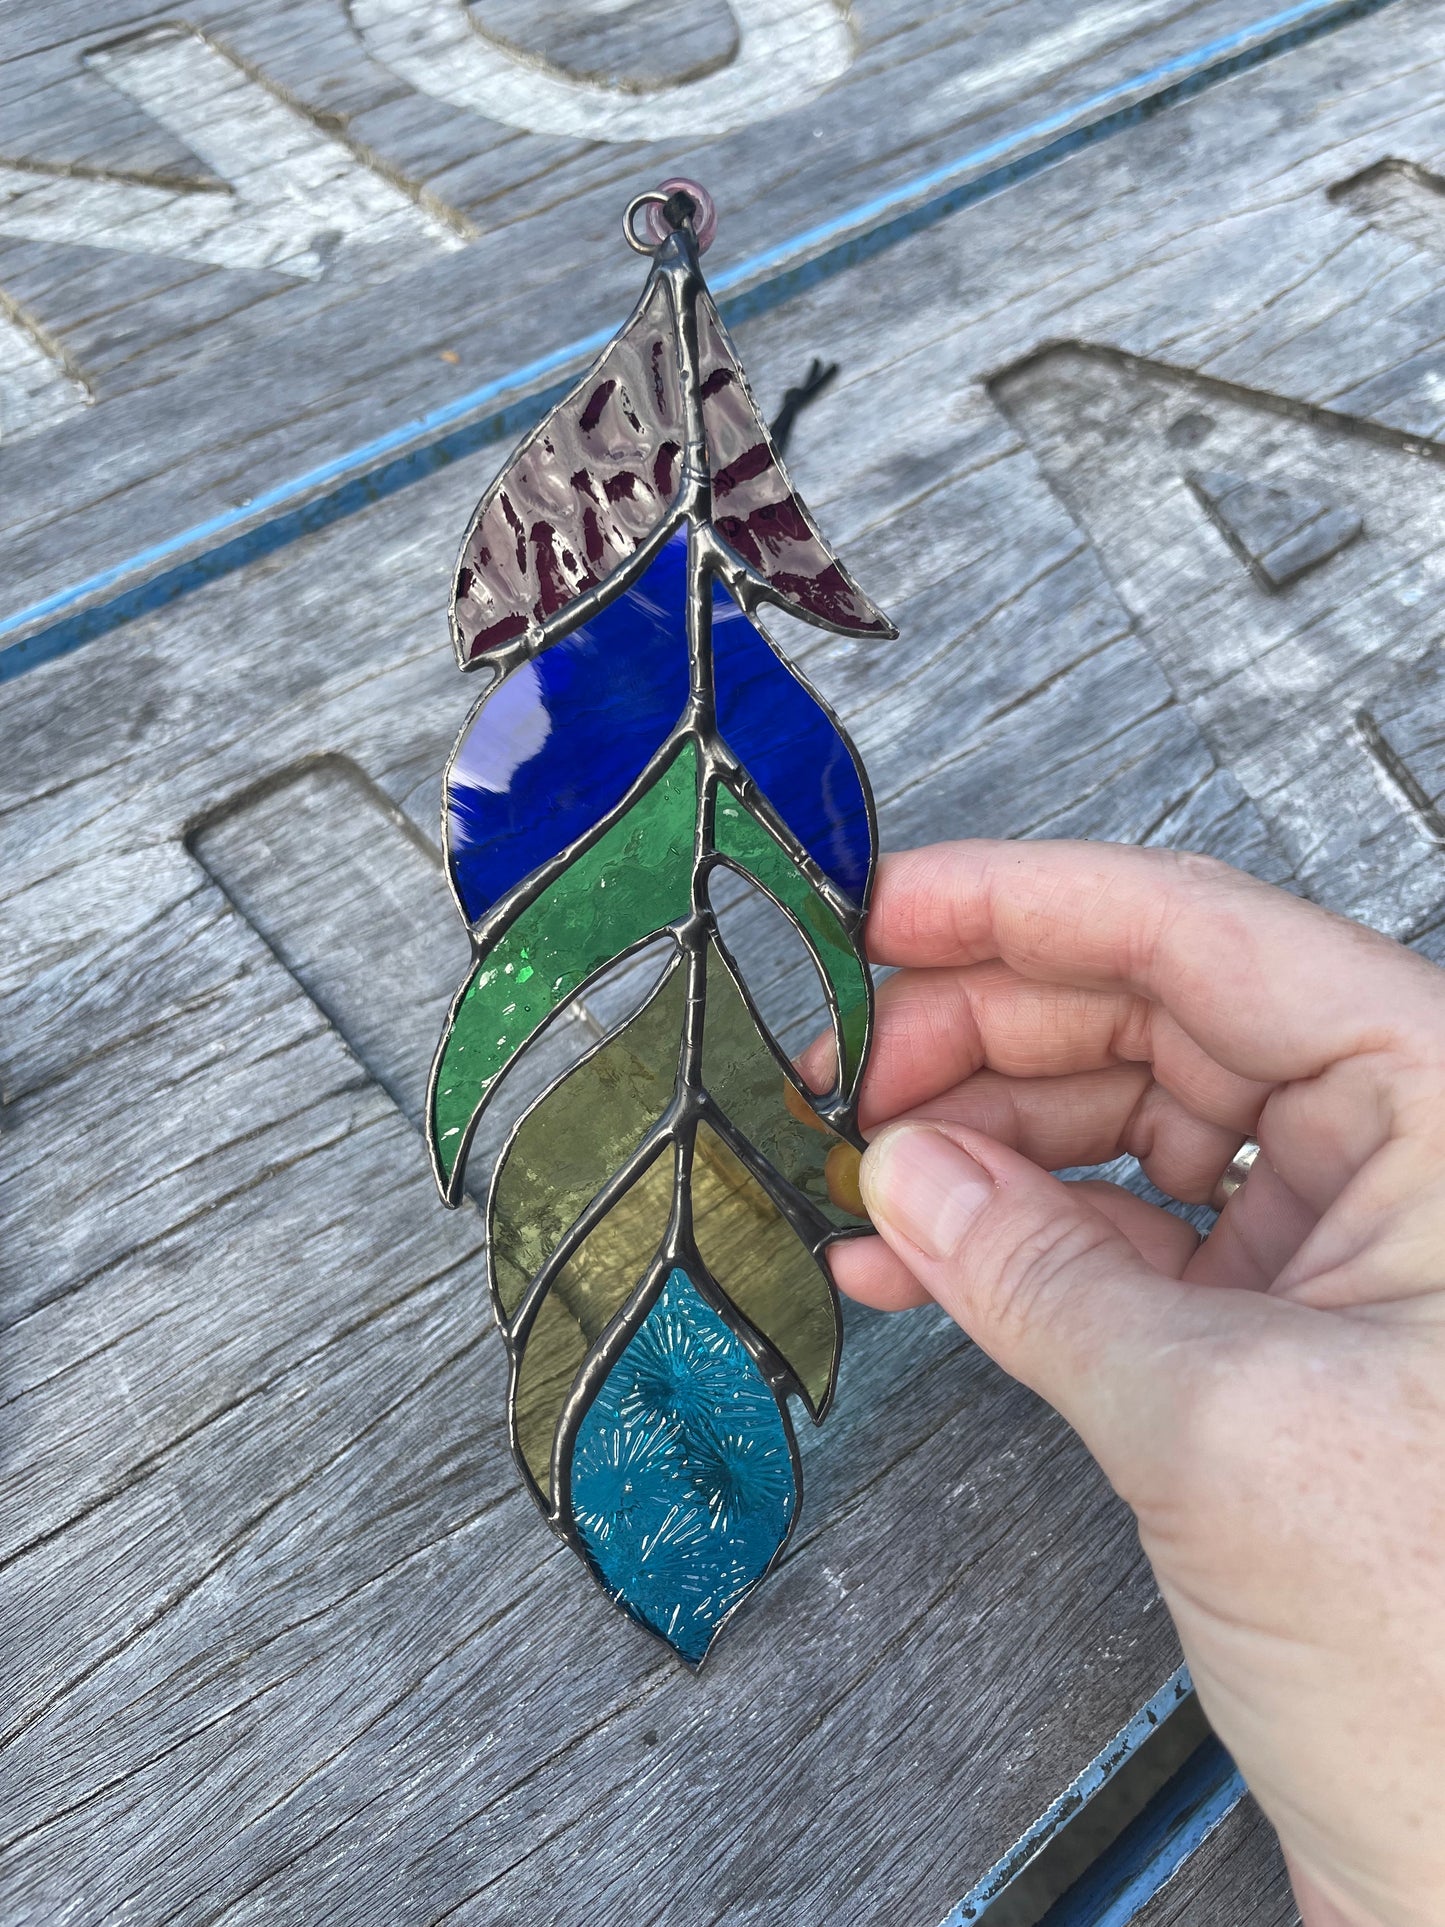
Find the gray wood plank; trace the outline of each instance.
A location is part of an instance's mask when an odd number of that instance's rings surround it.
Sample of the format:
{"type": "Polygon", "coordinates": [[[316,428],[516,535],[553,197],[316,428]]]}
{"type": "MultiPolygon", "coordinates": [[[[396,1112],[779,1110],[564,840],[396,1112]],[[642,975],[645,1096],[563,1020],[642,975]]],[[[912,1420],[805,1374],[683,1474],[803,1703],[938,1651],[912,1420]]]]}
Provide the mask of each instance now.
{"type": "Polygon", "coordinates": [[[995,390],[1095,539],[1166,669],[1224,759],[1275,826],[1310,894],[1406,937],[1437,921],[1445,877],[1427,757],[1443,720],[1435,677],[1411,673],[1434,652],[1439,612],[1433,549],[1445,497],[1445,475],[1403,436],[1377,438],[1316,411],[1301,418],[1274,399],[1165,368],[1064,348],[1002,377],[995,390]],[[1324,497],[1364,523],[1365,536],[1275,590],[1229,550],[1189,481],[1198,437],[1211,461],[1256,480],[1324,497]],[[1375,712],[1387,711],[1401,740],[1390,749],[1375,712]]]}
{"type": "MultiPolygon", "coordinates": [[[[574,1919],[689,1922],[941,1916],[1175,1665],[1175,1649],[1126,1519],[1062,1428],[936,1319],[853,1319],[844,1395],[830,1424],[808,1438],[805,1529],[779,1578],[695,1683],[613,1616],[546,1537],[511,1476],[476,1214],[438,1211],[413,1126],[425,1004],[440,998],[457,939],[430,857],[435,773],[472,692],[452,671],[441,615],[456,534],[492,462],[464,463],[0,691],[0,849],[7,1240],[0,1285],[11,1440],[3,1590],[9,1734],[0,1882],[14,1918],[175,1917],[574,1919]]],[[[1422,559],[1436,469],[1389,439],[1330,419],[1375,378],[1383,328],[1400,326],[1386,248],[1424,307],[1435,271],[1328,195],[1349,165],[1439,121],[1436,66],[1408,77],[1380,26],[1220,94],[899,248],[879,271],[824,286],[742,331],[761,391],[776,396],[815,349],[844,372],[798,427],[797,480],[903,631],[894,645],[786,635],[865,746],[888,843],[969,831],[1113,835],[1214,849],[1327,896],[1337,887],[1388,927],[1427,928],[1431,853],[1400,863],[1420,802],[1382,777],[1354,828],[1393,864],[1375,877],[1333,803],[1353,796],[1354,689],[1432,809],[1441,790],[1427,651],[1434,582],[1422,559]],[[1336,500],[1344,444],[1365,534],[1274,596],[1244,570],[1183,482],[1165,491],[1159,440],[1192,467],[1216,435],[1223,465],[1336,500]],[[1321,626],[1319,688],[1273,692],[1242,718],[1213,691],[1251,668],[1261,638],[1293,646],[1287,611],[1321,626]],[[1081,392],[1033,350],[1057,334],[1147,353],[1150,368],[1071,351],[1135,386],[1081,392]],[[1314,600],[1334,578],[1375,615],[1380,638],[1314,600]],[[1159,415],[1160,366],[1186,370],[1188,405],[1159,415]],[[1301,790],[1301,716],[1329,781],[1301,790]],[[1241,252],[1231,229],[1262,221],[1272,248],[1241,252]],[[1159,576],[1200,619],[1185,638],[1159,576]],[[1314,282],[1309,326],[1291,304],[1300,277],[1314,282]],[[1170,246],[1197,255],[1184,288],[1170,246]],[[1331,664],[1349,701],[1328,709],[1331,664]]],[[[806,982],[766,940],[754,960],[790,1039],[805,1033],[806,982]]],[[[1423,375],[1391,405],[1425,407],[1423,375]]]]}
{"type": "MultiPolygon", "coordinates": [[[[1360,368],[1400,345],[1389,337],[1401,312],[1424,311],[1437,261],[1365,225],[1341,233],[1336,183],[1352,157],[1389,142],[1428,153],[1445,132],[1438,106],[1402,130],[1385,32],[1379,76],[1360,41],[1360,68],[1330,67],[1337,116],[1299,157],[1287,102],[1308,99],[1326,57],[1306,49],[1270,81],[1192,105],[1178,155],[1209,151],[1220,167],[1197,191],[1214,205],[1206,226],[1156,127],[1140,130],[1137,175],[1119,176],[1120,149],[959,218],[945,246],[916,243],[918,297],[886,332],[844,282],[750,328],[749,356],[765,365],[798,330],[846,371],[819,407],[847,422],[836,475],[848,477],[849,500],[834,504],[799,452],[803,486],[848,528],[870,518],[866,438],[881,408],[910,423],[909,457],[894,483],[931,504],[975,409],[979,377],[1046,474],[1162,669],[1169,688],[1272,830],[1302,884],[1322,900],[1440,954],[1442,895],[1438,691],[1440,444],[1423,432],[1434,411],[1423,367],[1415,367],[1413,415],[1388,423],[1370,411],[1360,368]],[[1188,482],[1205,461],[1337,503],[1362,520],[1365,533],[1280,589],[1265,588],[1230,549],[1188,482]],[[1049,248],[1020,262],[1012,244],[1022,229],[1050,235],[1049,248]],[[1298,376],[1298,385],[1250,386],[1266,363],[1298,376]],[[1191,280],[1182,285],[1170,250],[1188,245],[1191,280]],[[1311,317],[1302,331],[1296,284],[1310,287],[1311,317]],[[1144,214],[1156,185],[1162,196],[1159,228],[1144,214]],[[1133,240],[1109,222],[1143,221],[1133,240]],[[1371,135],[1362,103],[1386,118],[1371,135]],[[1062,345],[1017,351],[1029,337],[1062,345]]],[[[971,586],[988,551],[986,513],[956,496],[955,579],[971,586]]],[[[999,767],[980,786],[969,820],[988,823],[990,801],[1020,777],[999,767]]],[[[1109,689],[1101,673],[1093,725],[1107,741],[1109,689]]],[[[919,700],[913,721],[925,734],[948,726],[919,700]]],[[[1410,97],[1421,106],[1429,88],[1414,72],[1410,97]]]]}
{"type": "Polygon", "coordinates": [[[531,58],[584,80],[634,89],[681,85],[722,69],[738,56],[739,26],[725,0],[711,0],[681,16],[663,0],[631,0],[620,7],[609,0],[579,5],[560,0],[484,0],[473,15],[484,32],[531,58]]]}
{"type": "MultiPolygon", "coordinates": [[[[174,290],[174,262],[137,256],[125,316],[98,330],[75,297],[71,262],[20,261],[16,297],[35,339],[55,346],[94,399],[86,408],[57,387],[67,417],[49,428],[42,400],[24,410],[0,471],[0,505],[15,605],[100,567],[532,359],[539,338],[558,343],[611,324],[634,283],[632,259],[616,246],[619,208],[638,190],[683,167],[715,182],[726,221],[716,260],[734,264],[931,167],[1095,94],[1253,19],[1257,0],[1089,0],[1062,26],[1045,0],[1001,0],[918,11],[884,0],[853,10],[852,59],[841,79],[803,102],[760,80],[744,125],[621,144],[561,138],[492,120],[416,91],[377,61],[331,0],[208,0],[187,14],[214,62],[253,85],[256,112],[283,104],[306,140],[329,139],[360,187],[389,182],[473,239],[454,255],[414,223],[415,260],[397,246],[342,245],[318,280],[257,282],[258,267],[203,266],[189,284],[195,306],[187,329],[174,290]]],[[[117,4],[56,14],[46,0],[25,0],[7,13],[7,46],[47,85],[72,77],[86,48],[165,16],[117,4]]],[[[8,143],[0,112],[0,151],[43,166],[52,158],[28,119],[8,143]]],[[[112,131],[119,157],[135,162],[129,120],[112,131]]],[[[392,13],[434,11],[438,0],[391,0],[392,13]]],[[[158,84],[149,99],[161,115],[182,103],[158,84]]],[[[833,0],[811,0],[813,13],[838,16],[833,0]]],[[[176,196],[176,223],[198,198],[176,196]]]]}

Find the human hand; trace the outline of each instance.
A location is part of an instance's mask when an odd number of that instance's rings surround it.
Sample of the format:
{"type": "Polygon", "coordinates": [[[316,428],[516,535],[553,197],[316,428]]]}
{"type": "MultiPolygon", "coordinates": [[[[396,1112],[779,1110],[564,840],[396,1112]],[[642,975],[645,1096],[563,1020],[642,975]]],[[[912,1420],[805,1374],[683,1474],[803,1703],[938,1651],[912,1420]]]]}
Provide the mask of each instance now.
{"type": "Polygon", "coordinates": [[[937,1300],[1001,1366],[1049,1400],[1076,1429],[1132,1511],[1208,1715],[1282,1838],[1306,1927],[1440,1927],[1445,1921],[1445,973],[1389,941],[1206,859],[1103,845],[967,842],[885,858],[867,930],[874,961],[903,966],[880,990],[874,1048],[863,1090],[863,1194],[879,1236],[834,1246],[831,1266],[844,1292],[887,1309],[937,1300]],[[1182,1201],[1209,1201],[1245,1136],[1259,1139],[1260,1157],[1202,1245],[1184,1222],[1109,1184],[1062,1184],[1046,1171],[1133,1153],[1159,1188],[1182,1201]]]}

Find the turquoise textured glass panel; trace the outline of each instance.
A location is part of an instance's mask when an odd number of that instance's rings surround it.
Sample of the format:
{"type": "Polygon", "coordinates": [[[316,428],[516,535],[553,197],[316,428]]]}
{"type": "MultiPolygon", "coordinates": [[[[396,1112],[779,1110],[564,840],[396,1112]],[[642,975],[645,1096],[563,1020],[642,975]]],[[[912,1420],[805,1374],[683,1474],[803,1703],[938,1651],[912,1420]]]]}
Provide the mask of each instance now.
{"type": "Polygon", "coordinates": [[[702,1297],[685,1271],[674,1269],[652,1308],[610,1371],[579,1426],[573,1449],[570,1491],[573,1517],[602,1582],[614,1599],[668,1641],[691,1665],[699,1663],[725,1617],[762,1578],[787,1534],[799,1496],[790,1427],[778,1401],[743,1342],[702,1297]]]}

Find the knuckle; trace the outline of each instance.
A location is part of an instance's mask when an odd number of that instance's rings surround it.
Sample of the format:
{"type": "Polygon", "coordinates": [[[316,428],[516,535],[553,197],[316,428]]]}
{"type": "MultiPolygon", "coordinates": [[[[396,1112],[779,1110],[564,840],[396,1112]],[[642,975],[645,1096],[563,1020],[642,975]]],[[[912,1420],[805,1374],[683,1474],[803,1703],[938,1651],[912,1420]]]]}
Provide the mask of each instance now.
{"type": "Polygon", "coordinates": [[[999,1223],[989,1236],[980,1283],[984,1310],[991,1327],[1005,1344],[1026,1337],[1048,1318],[1064,1293],[1082,1287],[1087,1271],[1122,1245],[1117,1235],[1105,1221],[1079,1211],[1061,1211],[1048,1219],[1036,1218],[1020,1226],[1016,1219],[999,1223]]]}

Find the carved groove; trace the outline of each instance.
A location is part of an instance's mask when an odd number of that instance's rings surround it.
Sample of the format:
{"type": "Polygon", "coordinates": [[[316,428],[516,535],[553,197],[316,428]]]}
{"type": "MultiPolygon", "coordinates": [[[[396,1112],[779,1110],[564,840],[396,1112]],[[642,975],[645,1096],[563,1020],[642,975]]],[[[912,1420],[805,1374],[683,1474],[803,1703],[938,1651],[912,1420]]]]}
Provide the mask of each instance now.
{"type": "Polygon", "coordinates": [[[1368,709],[1361,708],[1355,713],[1354,724],[1367,750],[1383,774],[1418,818],[1422,827],[1438,848],[1445,850],[1445,817],[1405,760],[1390,744],[1378,722],[1368,709]]]}

